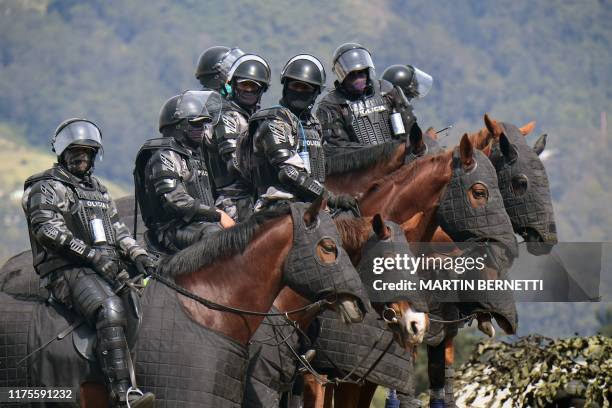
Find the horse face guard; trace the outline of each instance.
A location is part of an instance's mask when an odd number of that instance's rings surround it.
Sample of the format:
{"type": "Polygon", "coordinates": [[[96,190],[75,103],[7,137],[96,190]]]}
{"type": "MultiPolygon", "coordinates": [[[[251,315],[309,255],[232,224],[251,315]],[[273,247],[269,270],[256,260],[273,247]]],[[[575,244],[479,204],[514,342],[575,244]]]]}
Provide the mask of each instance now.
{"type": "MultiPolygon", "coordinates": [[[[365,287],[371,290],[374,280],[392,274],[392,281],[400,281],[400,279],[408,281],[414,281],[418,288],[418,275],[409,273],[411,271],[404,269],[399,269],[385,270],[384,275],[374,275],[373,270],[374,259],[379,258],[394,257],[398,254],[406,254],[411,257],[413,256],[403,231],[399,225],[390,221],[385,221],[385,225],[391,230],[391,236],[385,240],[381,240],[375,235],[371,236],[363,247],[361,260],[357,266],[357,270],[365,287]]],[[[429,311],[428,304],[423,294],[419,291],[410,291],[390,301],[404,300],[409,302],[415,311],[427,313],[429,311]]],[[[393,309],[385,308],[382,317],[389,323],[396,323],[386,318],[388,311],[393,311],[393,309]]],[[[373,295],[369,296],[374,299],[373,295]]]]}
{"type": "Polygon", "coordinates": [[[464,169],[459,154],[459,148],[454,149],[452,161],[452,171],[451,180],[440,198],[437,214],[438,222],[445,232],[456,242],[470,241],[475,242],[486,242],[493,241],[502,245],[505,253],[498,254],[506,257],[505,261],[509,261],[518,255],[518,248],[509,217],[506,211],[502,197],[498,187],[497,175],[493,166],[485,154],[478,150],[474,150],[473,156],[474,164],[470,169],[464,169]],[[487,185],[489,197],[485,205],[475,208],[470,204],[467,194],[469,190],[476,183],[487,185]]]}
{"type": "Polygon", "coordinates": [[[511,124],[501,123],[506,138],[493,145],[490,159],[497,171],[499,185],[505,206],[515,232],[523,236],[528,243],[539,243],[535,245],[528,244],[528,251],[534,254],[548,253],[557,241],[556,229],[548,179],[544,166],[534,149],[526,144],[523,136],[518,128],[511,124]]]}
{"type": "Polygon", "coordinates": [[[362,314],[368,311],[369,305],[369,299],[357,272],[353,266],[348,255],[341,245],[341,240],[338,232],[329,214],[323,210],[318,214],[317,221],[307,227],[304,221],[304,215],[310,204],[300,203],[291,203],[291,211],[294,232],[293,245],[284,264],[283,275],[284,282],[290,287],[311,301],[315,301],[332,296],[336,298],[341,295],[348,295],[354,298],[362,314]],[[317,246],[322,239],[332,240],[336,244],[337,258],[334,262],[327,263],[320,260],[317,251],[317,246]]]}

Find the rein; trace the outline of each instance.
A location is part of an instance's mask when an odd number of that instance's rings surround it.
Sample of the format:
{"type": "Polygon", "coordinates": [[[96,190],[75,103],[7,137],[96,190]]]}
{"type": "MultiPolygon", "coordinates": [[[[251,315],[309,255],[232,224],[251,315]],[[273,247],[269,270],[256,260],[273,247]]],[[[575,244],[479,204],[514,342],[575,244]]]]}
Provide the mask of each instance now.
{"type": "Polygon", "coordinates": [[[210,309],[224,312],[228,312],[243,315],[267,317],[282,316],[288,317],[289,315],[306,311],[319,310],[326,305],[330,305],[334,303],[326,299],[319,300],[300,308],[284,312],[265,312],[251,311],[224,305],[212,301],[204,298],[192,292],[177,284],[173,281],[154,271],[149,271],[150,276],[159,282],[178,293],[189,298],[210,309]]]}

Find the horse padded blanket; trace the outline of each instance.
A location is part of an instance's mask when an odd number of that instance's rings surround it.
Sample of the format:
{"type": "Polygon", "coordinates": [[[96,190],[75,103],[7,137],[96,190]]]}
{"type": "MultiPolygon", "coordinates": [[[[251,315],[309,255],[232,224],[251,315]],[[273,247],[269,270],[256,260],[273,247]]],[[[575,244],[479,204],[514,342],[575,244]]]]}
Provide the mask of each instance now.
{"type": "Polygon", "coordinates": [[[312,365],[318,370],[330,373],[341,378],[359,364],[359,368],[355,372],[353,379],[357,379],[367,372],[392,341],[390,348],[367,377],[368,381],[408,394],[414,392],[414,362],[411,353],[401,348],[393,339],[392,332],[386,328],[386,323],[373,313],[367,313],[362,323],[346,325],[334,312],[326,311],[319,315],[320,332],[316,342],[317,353],[312,365]],[[334,365],[341,369],[340,373],[336,372],[334,365]]]}
{"type": "Polygon", "coordinates": [[[202,327],[190,318],[177,299],[177,294],[156,281],[151,281],[147,287],[142,302],[144,313],[143,320],[136,349],[136,372],[139,388],[156,394],[156,408],[190,408],[203,407],[236,408],[241,406],[248,355],[246,347],[218,332],[202,327]]]}

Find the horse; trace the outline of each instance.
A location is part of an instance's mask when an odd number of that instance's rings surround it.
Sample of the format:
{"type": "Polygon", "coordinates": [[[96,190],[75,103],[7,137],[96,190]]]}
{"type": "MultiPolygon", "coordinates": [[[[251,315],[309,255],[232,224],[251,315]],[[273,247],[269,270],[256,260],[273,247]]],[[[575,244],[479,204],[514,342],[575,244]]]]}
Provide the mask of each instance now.
{"type": "MultiPolygon", "coordinates": [[[[331,302],[324,299],[334,298],[333,305],[349,323],[362,320],[368,300],[361,282],[346,253],[338,244],[339,236],[328,215],[320,211],[321,201],[310,206],[295,204],[256,214],[243,224],[219,232],[208,241],[198,243],[168,258],[160,265],[159,272],[195,296],[186,297],[153,279],[146,288],[142,302],[143,315],[139,338],[135,347],[137,377],[142,387],[156,393],[158,405],[239,407],[242,401],[242,390],[247,358],[246,345],[283,287],[287,285],[311,301],[331,302]],[[218,305],[204,308],[197,300],[199,296],[218,305]]],[[[27,338],[41,336],[31,328],[63,320],[63,315],[53,319],[33,319],[32,315],[47,317],[60,313],[40,302],[23,301],[2,293],[0,304],[3,327],[13,327],[17,316],[21,322],[18,331],[6,330],[1,333],[3,345],[19,351],[0,356],[0,366],[5,373],[0,380],[9,381],[12,386],[39,384],[52,386],[54,378],[36,378],[36,374],[61,375],[61,371],[67,371],[69,383],[83,380],[74,374],[78,366],[84,366],[91,378],[97,377],[91,363],[75,358],[69,359],[74,353],[70,335],[52,342],[42,352],[32,355],[29,367],[17,367],[16,361],[25,356],[33,345],[28,345],[27,338]]],[[[72,386],[80,389],[79,398],[82,406],[92,407],[108,406],[103,386],[86,380],[72,386]]],[[[60,325],[47,327],[47,333],[55,334],[61,330],[60,325]]],[[[70,311],[59,309],[65,315],[70,315],[70,311]]]]}
{"type": "MultiPolygon", "coordinates": [[[[379,211],[383,217],[399,223],[405,223],[414,217],[418,218],[406,231],[407,239],[412,242],[425,242],[432,241],[441,221],[450,214],[446,212],[440,216],[437,209],[442,205],[443,194],[455,173],[472,166],[477,162],[482,171],[486,173],[487,186],[475,182],[466,193],[466,201],[476,208],[486,205],[487,196],[495,197],[498,206],[496,216],[505,221],[507,229],[504,233],[508,245],[512,246],[514,242],[508,217],[502,207],[494,169],[482,153],[473,149],[468,137],[464,135],[458,148],[453,150],[422,157],[404,166],[400,165],[397,170],[365,186],[347,185],[334,180],[331,184],[339,188],[344,185],[347,191],[359,194],[361,214],[367,215],[379,211]]],[[[401,147],[396,147],[392,154],[388,156],[395,165],[400,162],[401,147]]],[[[411,129],[410,139],[416,140],[419,133],[411,129]]],[[[381,168],[386,166],[378,162],[374,162],[372,168],[381,168]]],[[[337,178],[345,180],[350,179],[346,173],[337,178]]],[[[448,231],[459,237],[462,231],[448,231]]],[[[342,403],[342,396],[335,399],[336,404],[342,403]]],[[[507,317],[512,320],[512,312],[507,317]]],[[[505,317],[497,315],[502,321],[505,317]]],[[[448,226],[457,225],[448,222],[448,226]]],[[[337,389],[342,394],[341,386],[337,389]]],[[[356,391],[351,389],[351,394],[356,391]]]]}
{"type": "MultiPolygon", "coordinates": [[[[253,338],[249,349],[250,357],[244,406],[253,407],[270,407],[279,405],[281,393],[290,391],[296,372],[296,361],[306,366],[308,362],[296,354],[299,349],[299,334],[304,335],[316,314],[303,312],[289,317],[295,322],[289,326],[283,318],[269,319],[268,324],[261,325],[253,338]]],[[[410,253],[408,244],[399,226],[394,223],[385,223],[379,215],[366,218],[337,218],[335,222],[342,239],[342,243],[353,263],[357,268],[363,280],[369,278],[367,272],[371,275],[370,259],[390,253],[410,253]]],[[[413,292],[408,299],[388,303],[384,306],[380,303],[373,302],[373,307],[384,317],[385,309],[402,318],[390,325],[391,331],[380,342],[382,350],[374,350],[369,361],[362,362],[366,366],[384,350],[389,341],[395,341],[401,350],[411,347],[422,340],[427,324],[427,314],[413,310],[425,310],[427,305],[424,300],[418,298],[419,292],[413,292]]],[[[302,308],[309,301],[290,289],[286,287],[274,302],[275,310],[286,311],[302,308]]],[[[401,278],[409,279],[410,275],[407,271],[401,278]]],[[[375,317],[370,318],[376,322],[375,317]]]]}

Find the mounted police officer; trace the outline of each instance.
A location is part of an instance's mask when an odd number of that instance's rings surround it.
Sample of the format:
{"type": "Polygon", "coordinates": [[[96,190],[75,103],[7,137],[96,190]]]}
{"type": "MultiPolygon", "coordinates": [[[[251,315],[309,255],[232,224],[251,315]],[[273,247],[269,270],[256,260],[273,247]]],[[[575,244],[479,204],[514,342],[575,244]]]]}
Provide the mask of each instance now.
{"type": "Polygon", "coordinates": [[[375,75],[374,66],[370,53],[365,47],[356,43],[345,43],[336,49],[333,55],[333,70],[337,77],[335,88],[324,96],[320,102],[317,112],[317,116],[323,128],[323,136],[329,147],[328,152],[337,153],[366,145],[378,144],[404,137],[416,120],[411,107],[401,89],[384,80],[378,80],[375,75]]]}
{"type": "MultiPolygon", "coordinates": [[[[250,117],[258,108],[262,95],[269,88],[271,71],[267,62],[262,58],[253,54],[245,54],[237,57],[227,72],[227,87],[222,91],[226,96],[221,112],[220,119],[215,127],[212,137],[205,139],[205,148],[206,158],[211,174],[216,198],[215,205],[223,210],[234,219],[238,219],[239,214],[246,215],[250,210],[251,204],[250,197],[244,195],[239,185],[237,165],[235,154],[238,139],[248,131],[248,121],[250,117]]],[[[226,70],[227,62],[232,59],[230,55],[224,59],[221,69],[226,70]]]]}
{"type": "Polygon", "coordinates": [[[202,144],[205,137],[211,138],[214,117],[208,112],[220,112],[221,98],[219,94],[213,91],[186,91],[165,101],[161,109],[159,121],[159,130],[164,137],[149,140],[142,146],[137,156],[134,175],[137,199],[146,225],[149,230],[147,236],[151,243],[159,245],[164,251],[173,252],[182,249],[202,239],[207,235],[233,225],[233,220],[224,212],[215,208],[208,172],[202,156],[202,144]]]}
{"type": "Polygon", "coordinates": [[[213,46],[205,50],[198,59],[195,74],[196,80],[197,78],[204,90],[213,90],[219,92],[226,92],[226,85],[228,81],[227,75],[232,66],[237,59],[245,53],[238,48],[230,48],[223,46],[213,46]]]}
{"type": "Polygon", "coordinates": [[[423,98],[430,90],[433,84],[433,79],[430,75],[411,65],[404,65],[396,64],[388,67],[384,70],[381,79],[389,82],[393,85],[401,88],[405,96],[410,100],[416,98],[423,98]]]}
{"type": "Polygon", "coordinates": [[[26,179],[23,206],[28,224],[35,268],[45,286],[49,289],[53,299],[62,302],[84,318],[97,330],[97,354],[99,363],[106,378],[113,406],[152,407],[156,398],[150,393],[142,394],[131,381],[134,374],[125,333],[127,328],[125,307],[120,297],[113,292],[130,278],[125,269],[124,260],[134,264],[139,272],[144,274],[155,265],[145,250],[136,243],[125,224],[119,218],[116,207],[105,186],[93,175],[94,161],[102,147],[101,132],[93,122],[85,119],[68,119],[58,127],[52,140],[52,145],[59,162],[50,169],[26,179]]]}
{"type": "Polygon", "coordinates": [[[259,210],[273,205],[277,202],[286,200],[309,202],[327,194],[329,207],[358,211],[356,200],[348,195],[333,195],[327,192],[323,184],[325,177],[325,158],[322,146],[321,127],[311,111],[317,97],[325,86],[325,71],[320,61],[311,55],[301,54],[290,59],[285,65],[281,73],[282,95],[279,106],[260,110],[249,119],[249,134],[241,140],[239,166],[243,175],[250,183],[256,203],[255,210],[259,210]]]}

